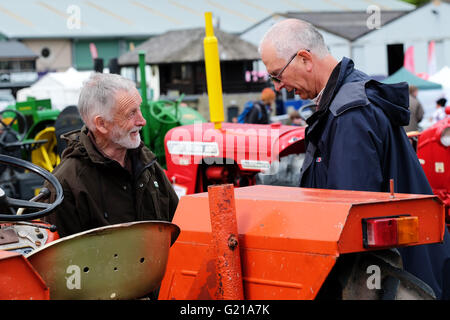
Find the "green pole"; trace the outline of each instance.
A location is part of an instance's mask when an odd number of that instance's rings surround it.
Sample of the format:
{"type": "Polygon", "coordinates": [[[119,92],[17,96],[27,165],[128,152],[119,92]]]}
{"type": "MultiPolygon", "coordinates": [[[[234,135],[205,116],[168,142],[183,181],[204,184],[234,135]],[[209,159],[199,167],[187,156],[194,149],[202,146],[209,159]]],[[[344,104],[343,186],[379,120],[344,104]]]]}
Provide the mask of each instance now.
{"type": "Polygon", "coordinates": [[[145,52],[140,50],[139,54],[139,58],[140,80],[141,96],[142,98],[141,111],[143,115],[147,122],[147,124],[143,127],[142,131],[144,144],[150,148],[150,126],[149,122],[150,120],[149,109],[149,105],[147,97],[147,86],[145,70],[145,52]]]}

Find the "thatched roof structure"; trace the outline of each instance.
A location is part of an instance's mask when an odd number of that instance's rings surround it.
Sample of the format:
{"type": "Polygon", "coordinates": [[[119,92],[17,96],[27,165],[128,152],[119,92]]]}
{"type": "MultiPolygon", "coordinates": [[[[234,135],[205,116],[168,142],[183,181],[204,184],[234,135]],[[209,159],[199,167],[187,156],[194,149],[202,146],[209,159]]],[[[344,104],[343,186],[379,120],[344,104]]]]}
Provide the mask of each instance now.
{"type": "MultiPolygon", "coordinates": [[[[190,29],[170,31],[158,36],[153,37],[138,46],[132,51],[126,53],[119,58],[119,65],[137,65],[139,62],[138,54],[141,50],[146,52],[146,64],[182,63],[204,61],[204,51],[203,42],[205,35],[205,30],[202,28],[190,29]]],[[[218,40],[220,59],[222,61],[241,60],[256,60],[260,59],[257,47],[235,35],[230,34],[219,30],[214,31],[215,36],[218,40]]]]}

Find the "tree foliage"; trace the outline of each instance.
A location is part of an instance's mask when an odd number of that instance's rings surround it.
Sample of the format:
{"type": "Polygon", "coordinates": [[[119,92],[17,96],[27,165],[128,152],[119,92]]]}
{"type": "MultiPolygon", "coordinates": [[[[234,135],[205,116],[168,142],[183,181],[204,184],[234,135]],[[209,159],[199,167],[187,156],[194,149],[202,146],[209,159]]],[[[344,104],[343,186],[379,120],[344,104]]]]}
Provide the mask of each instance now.
{"type": "Polygon", "coordinates": [[[422,5],[426,3],[430,2],[430,0],[402,0],[402,1],[418,6],[422,5]]]}

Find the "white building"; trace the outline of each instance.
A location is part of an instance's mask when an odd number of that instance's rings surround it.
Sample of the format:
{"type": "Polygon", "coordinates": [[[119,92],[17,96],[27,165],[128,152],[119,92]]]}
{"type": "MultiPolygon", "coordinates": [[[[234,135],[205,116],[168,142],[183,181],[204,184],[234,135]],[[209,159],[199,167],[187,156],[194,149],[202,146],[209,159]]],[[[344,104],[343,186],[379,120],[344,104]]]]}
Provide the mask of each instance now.
{"type": "Polygon", "coordinates": [[[333,56],[339,60],[344,56],[352,58],[359,69],[371,75],[387,76],[403,65],[404,53],[410,46],[414,46],[415,73],[428,72],[427,58],[428,54],[428,46],[431,41],[435,41],[436,71],[450,64],[450,14],[450,4],[442,1],[433,1],[418,8],[411,10],[397,8],[393,10],[385,6],[377,5],[368,6],[365,11],[306,12],[294,12],[274,14],[245,30],[240,36],[244,39],[258,45],[265,32],[276,22],[288,18],[298,18],[312,23],[322,34],[333,56]]]}
{"type": "Polygon", "coordinates": [[[388,50],[396,51],[395,47],[403,48],[404,53],[410,46],[414,46],[414,56],[415,72],[418,73],[428,72],[428,46],[431,41],[435,41],[436,71],[450,64],[450,4],[439,1],[433,1],[416,9],[365,35],[353,41],[352,46],[355,62],[363,70],[370,74],[377,74],[381,69],[387,74],[391,64],[395,63],[395,57],[388,56],[388,50]]]}

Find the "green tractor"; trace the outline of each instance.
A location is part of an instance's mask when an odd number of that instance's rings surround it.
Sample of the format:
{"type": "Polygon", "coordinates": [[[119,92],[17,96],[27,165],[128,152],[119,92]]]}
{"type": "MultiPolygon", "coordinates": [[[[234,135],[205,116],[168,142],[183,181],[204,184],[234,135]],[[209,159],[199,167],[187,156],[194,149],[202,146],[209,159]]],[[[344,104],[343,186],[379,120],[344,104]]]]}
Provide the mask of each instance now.
{"type": "Polygon", "coordinates": [[[18,102],[14,105],[10,105],[0,112],[1,123],[4,137],[9,137],[7,140],[3,139],[0,143],[4,153],[12,152],[15,156],[28,160],[50,171],[59,163],[60,159],[56,152],[56,141],[54,125],[61,111],[52,108],[51,99],[45,99],[38,100],[32,97],[28,97],[26,101],[18,102]]]}
{"type": "MultiPolygon", "coordinates": [[[[29,97],[26,101],[13,104],[0,111],[0,154],[10,156],[14,158],[30,161],[48,171],[52,171],[59,163],[60,159],[56,151],[57,144],[54,125],[61,111],[52,108],[50,99],[39,100],[29,97]]],[[[9,196],[18,197],[24,199],[30,199],[38,194],[43,182],[41,177],[32,172],[18,170],[0,165],[0,181],[2,181],[2,187],[9,196]]]]}
{"type": "MultiPolygon", "coordinates": [[[[28,130],[25,134],[25,139],[34,139],[37,134],[41,131],[48,127],[53,126],[60,112],[59,110],[52,108],[51,99],[44,99],[38,100],[33,97],[28,97],[26,101],[18,102],[14,105],[6,107],[9,109],[15,110],[21,113],[25,117],[28,130]]],[[[17,124],[14,128],[19,132],[24,129],[17,127],[17,124]]]]}

